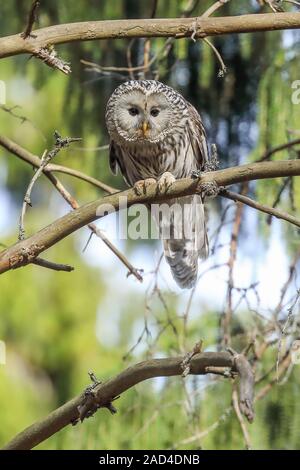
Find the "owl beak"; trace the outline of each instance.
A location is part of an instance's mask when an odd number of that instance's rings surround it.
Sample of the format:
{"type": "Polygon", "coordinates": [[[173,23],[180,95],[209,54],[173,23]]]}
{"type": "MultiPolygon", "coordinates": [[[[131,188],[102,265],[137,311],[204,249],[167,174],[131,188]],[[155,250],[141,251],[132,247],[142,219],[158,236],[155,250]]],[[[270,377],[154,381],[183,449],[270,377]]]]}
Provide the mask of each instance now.
{"type": "Polygon", "coordinates": [[[149,123],[144,121],[142,124],[142,130],[145,137],[147,132],[148,132],[149,128],[149,123]]]}

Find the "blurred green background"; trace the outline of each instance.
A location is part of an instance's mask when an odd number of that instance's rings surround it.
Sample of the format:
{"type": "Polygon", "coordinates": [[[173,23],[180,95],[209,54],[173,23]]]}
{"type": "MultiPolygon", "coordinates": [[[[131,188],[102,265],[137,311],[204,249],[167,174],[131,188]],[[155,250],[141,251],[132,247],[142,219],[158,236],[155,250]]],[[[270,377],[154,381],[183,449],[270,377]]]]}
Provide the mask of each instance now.
{"type": "MultiPolygon", "coordinates": [[[[76,269],[71,274],[54,272],[32,265],[2,275],[0,281],[0,340],[6,341],[7,363],[0,366],[0,446],[18,432],[83,390],[89,383],[87,372],[92,369],[101,380],[112,377],[127,366],[148,357],[165,357],[190,349],[202,337],[205,349],[214,350],[218,347],[219,321],[225,302],[224,276],[211,275],[207,281],[200,281],[193,300],[187,330],[182,319],[190,295],[176,289],[165,266],[156,283],[154,270],[159,258],[160,244],[152,242],[116,242],[136,267],[145,269],[144,283],[140,285],[103,245],[101,241],[93,238],[86,252],[81,253],[89,234],[85,228],[47,251],[45,258],[74,265],[76,269]]],[[[291,103],[292,82],[299,79],[299,31],[224,36],[212,39],[222,56],[227,68],[225,77],[219,77],[219,64],[210,47],[201,41],[181,40],[171,43],[169,53],[160,55],[146,74],[147,78],[157,77],[180,91],[201,113],[211,142],[217,143],[222,168],[258,158],[267,150],[295,138],[300,128],[300,106],[291,103]]],[[[142,65],[144,40],[106,40],[57,46],[58,55],[71,62],[72,75],[66,76],[25,55],[0,60],[0,79],[6,83],[7,91],[6,109],[0,107],[0,133],[12,139],[36,155],[53,146],[53,133],[56,128],[64,136],[82,137],[83,141],[59,153],[56,162],[81,170],[115,187],[125,188],[121,178],[112,176],[108,167],[108,150],[98,148],[109,143],[104,122],[105,105],[112,90],[129,76],[126,72],[97,72],[84,65],[81,60],[93,62],[105,67],[127,65],[126,53],[130,47],[133,65],[142,65]]],[[[230,408],[232,384],[221,378],[176,378],[149,380],[126,393],[115,403],[119,413],[112,417],[106,409],[76,427],[68,427],[38,447],[44,449],[153,449],[157,448],[220,449],[244,448],[244,440],[236,417],[230,408]]],[[[264,311],[270,311],[277,303],[290,261],[299,247],[297,229],[284,223],[266,224],[266,217],[247,210],[239,243],[239,262],[236,273],[239,282],[249,278],[262,283],[261,292],[264,311]],[[267,251],[269,264],[262,269],[267,251]]],[[[294,368],[286,382],[275,386],[256,406],[256,419],[249,429],[253,447],[260,449],[300,449],[299,366],[294,368]]],[[[58,1],[42,0],[39,12],[38,26],[95,19],[146,18],[151,15],[153,3],[134,0],[96,0],[58,1]]],[[[0,148],[0,244],[6,246],[16,242],[19,216],[24,193],[32,175],[31,167],[0,148]]],[[[33,206],[26,215],[25,226],[27,236],[70,210],[45,178],[41,177],[36,184],[32,197],[33,206]]],[[[2,36],[22,32],[31,1],[12,0],[0,4],[0,28],[2,36]]],[[[240,351],[247,343],[247,333],[255,323],[243,301],[234,320],[237,333],[235,344],[240,351]]],[[[101,192],[85,183],[63,175],[61,180],[81,204],[95,199],[101,192]]],[[[218,11],[217,15],[235,15],[268,10],[255,1],[232,1],[218,11]]],[[[283,181],[279,179],[250,186],[261,202],[272,204],[283,181]]],[[[156,17],[179,17],[190,2],[167,0],[158,0],[156,17]]],[[[299,214],[300,192],[299,183],[284,190],[281,207],[299,214]]],[[[276,362],[276,343],[261,363],[261,374],[276,362]]],[[[218,200],[210,203],[212,222],[218,221],[225,203],[218,200]]],[[[199,16],[213,1],[196,2],[192,16],[199,16]]],[[[151,40],[151,57],[165,45],[165,39],[151,40]]],[[[295,148],[275,155],[279,159],[297,157],[295,148]]],[[[226,243],[231,232],[224,230],[220,242],[226,243]]],[[[109,236],[110,224],[103,225],[109,236]]]]}

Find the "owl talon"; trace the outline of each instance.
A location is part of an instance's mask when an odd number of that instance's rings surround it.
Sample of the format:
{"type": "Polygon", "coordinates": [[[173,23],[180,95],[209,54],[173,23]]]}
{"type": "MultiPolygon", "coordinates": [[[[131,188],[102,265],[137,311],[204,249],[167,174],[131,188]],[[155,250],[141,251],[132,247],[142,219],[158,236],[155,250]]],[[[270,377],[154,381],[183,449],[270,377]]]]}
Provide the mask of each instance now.
{"type": "Polygon", "coordinates": [[[201,177],[202,173],[201,170],[193,170],[191,174],[191,178],[193,179],[197,179],[201,177]]]}
{"type": "Polygon", "coordinates": [[[144,180],[140,180],[135,183],[133,187],[134,190],[137,195],[140,196],[144,194],[146,194],[147,190],[148,187],[152,184],[156,183],[156,180],[153,178],[148,178],[144,180]]]}
{"type": "Polygon", "coordinates": [[[166,172],[159,178],[158,183],[158,189],[159,193],[164,193],[168,191],[168,190],[176,180],[176,179],[170,172],[166,172]]]}

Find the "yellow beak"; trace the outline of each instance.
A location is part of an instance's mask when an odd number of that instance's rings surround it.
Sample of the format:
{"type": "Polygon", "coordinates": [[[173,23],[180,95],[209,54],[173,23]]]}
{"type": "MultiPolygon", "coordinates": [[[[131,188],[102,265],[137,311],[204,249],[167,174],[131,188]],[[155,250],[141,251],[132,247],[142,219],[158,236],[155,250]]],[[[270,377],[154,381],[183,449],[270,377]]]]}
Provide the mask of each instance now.
{"type": "Polygon", "coordinates": [[[148,122],[145,122],[145,120],[142,124],[142,130],[144,135],[146,135],[147,131],[149,130],[149,126],[148,122]]]}

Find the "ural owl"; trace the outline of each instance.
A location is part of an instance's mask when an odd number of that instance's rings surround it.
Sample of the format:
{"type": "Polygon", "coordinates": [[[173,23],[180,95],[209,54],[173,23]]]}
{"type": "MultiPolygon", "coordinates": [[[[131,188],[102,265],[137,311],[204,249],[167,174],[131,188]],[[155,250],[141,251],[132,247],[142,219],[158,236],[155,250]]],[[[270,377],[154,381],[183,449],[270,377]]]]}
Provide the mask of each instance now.
{"type": "MultiPolygon", "coordinates": [[[[157,180],[159,188],[168,187],[176,179],[190,177],[194,171],[202,170],[208,158],[206,135],[200,116],[194,107],[172,88],[153,80],[133,80],[120,85],[114,92],[108,102],[106,112],[106,122],[110,138],[110,167],[114,174],[119,168],[127,184],[135,187],[138,191],[157,180]]],[[[169,213],[156,216],[160,231],[166,260],[170,266],[174,279],[181,288],[192,288],[196,282],[198,267],[198,257],[205,258],[208,253],[208,245],[202,196],[195,195],[168,200],[167,204],[171,209],[169,213]]]]}

